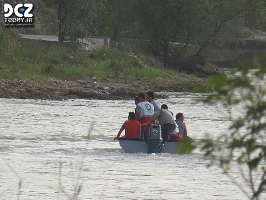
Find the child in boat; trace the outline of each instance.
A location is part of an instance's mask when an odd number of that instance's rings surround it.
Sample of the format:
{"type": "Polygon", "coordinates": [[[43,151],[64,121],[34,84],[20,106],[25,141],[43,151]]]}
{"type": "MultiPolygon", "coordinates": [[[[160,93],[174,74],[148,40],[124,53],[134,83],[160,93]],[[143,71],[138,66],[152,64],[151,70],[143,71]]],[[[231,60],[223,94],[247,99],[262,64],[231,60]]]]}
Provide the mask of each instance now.
{"type": "Polygon", "coordinates": [[[188,135],[186,125],[184,121],[184,117],[183,113],[177,113],[176,118],[176,123],[179,128],[179,132],[180,132],[182,138],[187,137],[188,135]]]}
{"type": "Polygon", "coordinates": [[[122,137],[127,138],[141,138],[141,124],[137,121],[135,119],[135,113],[133,112],[129,112],[128,118],[129,119],[125,121],[121,127],[117,135],[114,139],[114,140],[119,138],[123,130],[125,130],[125,135],[122,137]]]}

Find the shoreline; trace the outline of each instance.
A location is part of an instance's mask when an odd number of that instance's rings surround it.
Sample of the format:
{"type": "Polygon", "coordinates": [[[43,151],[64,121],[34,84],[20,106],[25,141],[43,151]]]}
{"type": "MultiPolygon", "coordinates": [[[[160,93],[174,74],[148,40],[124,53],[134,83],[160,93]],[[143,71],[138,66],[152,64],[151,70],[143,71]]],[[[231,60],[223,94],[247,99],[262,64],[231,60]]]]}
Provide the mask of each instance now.
{"type": "Polygon", "coordinates": [[[131,80],[108,78],[104,78],[102,79],[93,77],[82,80],[63,80],[51,78],[41,79],[33,77],[28,79],[24,78],[8,79],[4,79],[0,78],[0,98],[30,99],[53,100],[80,99],[116,100],[132,99],[141,92],[153,91],[156,92],[188,92],[198,86],[204,86],[206,81],[202,80],[201,82],[195,80],[194,82],[188,80],[189,84],[185,82],[181,84],[179,83],[172,83],[168,81],[162,82],[156,81],[152,82],[144,79],[131,80]]]}

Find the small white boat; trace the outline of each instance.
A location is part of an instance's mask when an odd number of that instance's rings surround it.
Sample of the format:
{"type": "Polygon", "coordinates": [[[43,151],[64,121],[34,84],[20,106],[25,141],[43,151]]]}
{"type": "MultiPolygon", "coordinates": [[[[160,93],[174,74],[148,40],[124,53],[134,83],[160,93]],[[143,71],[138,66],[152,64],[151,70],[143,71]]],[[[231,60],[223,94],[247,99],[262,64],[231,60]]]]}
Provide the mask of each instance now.
{"type": "MultiPolygon", "coordinates": [[[[160,125],[152,124],[150,128],[150,131],[148,135],[147,141],[144,141],[144,139],[138,139],[126,138],[122,137],[118,139],[119,143],[121,147],[125,153],[161,153],[178,154],[178,144],[182,143],[181,140],[169,140],[167,141],[163,144],[161,144],[161,129],[160,125]]],[[[193,142],[192,138],[188,137],[191,142],[193,142]]]]}
{"type": "Polygon", "coordinates": [[[123,138],[119,138],[118,140],[121,147],[125,153],[165,153],[176,154],[178,153],[177,146],[178,141],[168,141],[164,143],[166,144],[161,145],[160,142],[160,140],[153,140],[155,141],[149,140],[147,144],[143,139],[139,139],[123,138]]]}

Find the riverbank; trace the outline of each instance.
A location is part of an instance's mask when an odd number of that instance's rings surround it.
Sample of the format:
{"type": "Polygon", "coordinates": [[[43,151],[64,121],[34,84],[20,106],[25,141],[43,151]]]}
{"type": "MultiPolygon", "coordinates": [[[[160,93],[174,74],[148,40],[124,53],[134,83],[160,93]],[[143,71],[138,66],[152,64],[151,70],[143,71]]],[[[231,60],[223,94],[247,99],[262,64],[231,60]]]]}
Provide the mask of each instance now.
{"type": "Polygon", "coordinates": [[[8,98],[31,99],[49,99],[53,100],[76,99],[132,99],[140,92],[146,92],[150,90],[157,92],[165,91],[170,92],[181,92],[190,91],[194,88],[205,85],[204,79],[186,80],[179,81],[163,80],[148,81],[144,78],[133,80],[110,78],[99,78],[93,77],[80,80],[63,80],[51,78],[43,79],[39,79],[34,77],[29,79],[21,78],[11,79],[0,79],[0,98],[8,98]]]}
{"type": "Polygon", "coordinates": [[[79,47],[67,44],[49,43],[37,40],[21,40],[15,36],[13,37],[7,31],[4,38],[0,41],[3,47],[8,46],[8,50],[4,48],[0,49],[2,58],[0,62],[0,98],[40,99],[50,99],[54,100],[73,99],[132,99],[140,92],[146,92],[150,90],[157,92],[189,92],[200,86],[205,86],[206,76],[217,73],[219,70],[211,65],[199,66],[188,61],[189,67],[193,68],[192,72],[181,70],[166,68],[160,60],[148,55],[128,53],[132,51],[121,50],[117,49],[102,48],[97,51],[85,51],[79,47]]]}

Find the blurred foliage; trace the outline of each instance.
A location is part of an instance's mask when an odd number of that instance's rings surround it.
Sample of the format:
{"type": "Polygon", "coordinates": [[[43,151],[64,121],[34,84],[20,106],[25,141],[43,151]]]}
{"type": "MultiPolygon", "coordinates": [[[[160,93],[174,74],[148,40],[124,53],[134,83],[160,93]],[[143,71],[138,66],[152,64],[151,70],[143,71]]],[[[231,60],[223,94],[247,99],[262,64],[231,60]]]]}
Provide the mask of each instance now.
{"type": "Polygon", "coordinates": [[[247,10],[245,18],[245,22],[246,26],[252,29],[266,31],[266,1],[264,0],[249,0],[250,4],[250,5],[247,10]]]}
{"type": "Polygon", "coordinates": [[[250,70],[249,67],[242,66],[225,75],[209,77],[207,86],[215,92],[208,95],[204,102],[211,105],[222,105],[224,110],[228,111],[228,119],[230,123],[217,138],[209,136],[195,141],[195,142],[186,144],[186,148],[182,147],[182,152],[186,152],[187,147],[189,151],[192,149],[200,149],[203,153],[205,157],[209,162],[208,166],[215,165],[220,166],[225,174],[232,178],[230,173],[234,166],[238,165],[238,171],[246,181],[244,184],[240,179],[234,181],[246,195],[250,199],[259,199],[266,190],[266,73],[266,65],[254,70],[250,70]]]}

